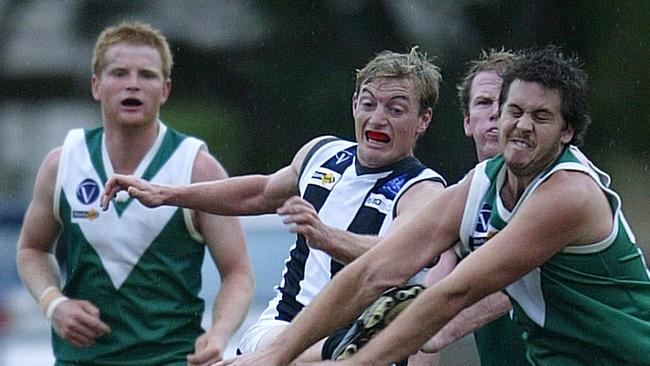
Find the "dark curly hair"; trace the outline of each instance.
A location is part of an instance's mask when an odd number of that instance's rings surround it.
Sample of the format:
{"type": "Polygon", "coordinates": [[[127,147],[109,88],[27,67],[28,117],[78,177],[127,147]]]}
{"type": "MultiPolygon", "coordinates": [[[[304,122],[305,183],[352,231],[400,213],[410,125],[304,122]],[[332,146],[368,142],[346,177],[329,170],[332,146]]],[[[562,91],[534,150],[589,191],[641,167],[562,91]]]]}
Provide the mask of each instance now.
{"type": "Polygon", "coordinates": [[[591,122],[587,102],[587,75],[577,57],[573,55],[566,55],[559,46],[550,45],[539,49],[531,49],[524,52],[523,56],[516,59],[511,66],[507,68],[503,75],[503,81],[500,99],[500,110],[507,97],[511,83],[517,80],[541,84],[545,88],[557,90],[561,99],[561,113],[567,124],[573,128],[575,134],[569,144],[580,146],[588,126],[591,122]]]}

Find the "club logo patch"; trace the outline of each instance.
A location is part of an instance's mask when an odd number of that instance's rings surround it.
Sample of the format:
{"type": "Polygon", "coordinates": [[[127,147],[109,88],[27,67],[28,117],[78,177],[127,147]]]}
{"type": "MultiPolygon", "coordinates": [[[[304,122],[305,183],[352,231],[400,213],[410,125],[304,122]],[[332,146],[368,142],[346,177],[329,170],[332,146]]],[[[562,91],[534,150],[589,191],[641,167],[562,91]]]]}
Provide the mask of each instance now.
{"type": "Polygon", "coordinates": [[[334,171],[322,167],[318,169],[320,170],[315,171],[311,177],[309,184],[312,184],[331,190],[341,177],[342,176],[334,171]]]}
{"type": "Polygon", "coordinates": [[[495,231],[491,229],[489,221],[492,213],[492,206],[486,202],[484,202],[479,211],[475,228],[473,236],[470,239],[470,244],[473,250],[477,248],[482,245],[493,236],[495,235],[495,231]]]}
{"type": "Polygon", "coordinates": [[[82,181],[78,186],[76,192],[76,196],[79,202],[85,205],[88,205],[94,202],[99,196],[100,191],[99,186],[93,179],[88,178],[82,181]]]}
{"type": "Polygon", "coordinates": [[[336,157],[336,161],[335,164],[338,165],[352,158],[353,157],[352,153],[351,153],[346,150],[345,150],[337,153],[335,159],[336,157]]]}
{"type": "Polygon", "coordinates": [[[320,178],[320,179],[323,184],[334,183],[335,181],[336,180],[334,175],[330,173],[324,173],[320,178]]]}
{"type": "Polygon", "coordinates": [[[492,209],[491,205],[487,203],[483,203],[478,215],[477,222],[475,229],[475,233],[483,233],[483,234],[487,233],[489,226],[489,220],[491,215],[492,209]]]}

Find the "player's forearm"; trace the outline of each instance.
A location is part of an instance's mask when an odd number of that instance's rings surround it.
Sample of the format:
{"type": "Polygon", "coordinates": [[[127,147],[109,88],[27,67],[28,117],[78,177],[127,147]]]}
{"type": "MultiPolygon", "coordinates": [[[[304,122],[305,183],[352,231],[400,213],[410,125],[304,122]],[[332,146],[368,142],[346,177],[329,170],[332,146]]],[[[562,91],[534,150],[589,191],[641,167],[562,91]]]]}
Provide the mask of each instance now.
{"type": "Polygon", "coordinates": [[[31,248],[18,247],[17,264],[19,274],[23,282],[34,298],[38,301],[43,292],[50,286],[60,287],[59,272],[59,268],[53,254],[43,251],[31,248]]]}
{"type": "Polygon", "coordinates": [[[507,296],[500,292],[498,292],[488,296],[471,306],[462,311],[426,343],[422,350],[429,352],[438,352],[450,344],[474,331],[484,325],[500,317],[511,309],[511,305],[507,296]]]}
{"type": "Polygon", "coordinates": [[[235,177],[223,180],[197,183],[181,186],[168,186],[162,187],[163,204],[188,208],[219,215],[244,215],[270,213],[274,211],[278,203],[265,199],[264,191],[267,177],[259,175],[252,175],[243,177],[235,177]]]}
{"type": "Polygon", "coordinates": [[[231,274],[224,279],[221,284],[212,309],[212,320],[211,331],[215,334],[226,344],[232,336],[244,321],[249,310],[254,293],[254,284],[250,273],[238,273],[236,274],[231,274]]]}
{"type": "Polygon", "coordinates": [[[379,240],[378,236],[370,235],[364,235],[356,234],[346,231],[334,228],[331,228],[326,239],[327,243],[326,248],[330,249],[325,251],[332,257],[338,261],[345,264],[349,263],[362,255],[375,245],[379,240]]]}

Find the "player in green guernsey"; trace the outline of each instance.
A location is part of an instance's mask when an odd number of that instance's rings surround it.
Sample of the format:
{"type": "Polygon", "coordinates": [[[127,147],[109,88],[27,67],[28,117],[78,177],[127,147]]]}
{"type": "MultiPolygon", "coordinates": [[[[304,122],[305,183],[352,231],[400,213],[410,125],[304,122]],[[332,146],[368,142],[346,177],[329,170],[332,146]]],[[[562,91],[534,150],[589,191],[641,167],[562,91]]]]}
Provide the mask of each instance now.
{"type": "MultiPolygon", "coordinates": [[[[500,155],[481,163],[460,182],[433,197],[421,211],[396,227],[374,247],[342,270],[278,338],[284,348],[267,354],[265,366],[285,365],[324,335],[350,322],[385,289],[402,283],[434,258],[460,240],[459,253],[471,251],[449,275],[426,289],[387,327],[350,358],[339,362],[320,362],[313,365],[386,365],[412,354],[462,310],[495,291],[504,290],[514,302],[514,316],[523,329],[527,362],[532,365],[650,365],[650,278],[644,258],[622,213],[620,198],[610,187],[610,178],[590,162],[575,145],[579,145],[590,121],[586,100],[586,75],[575,59],[553,45],[542,49],[528,51],[504,72],[500,101],[499,136],[500,155]]],[[[263,365],[259,362],[234,361],[215,365],[263,365]]]]}
{"type": "MultiPolygon", "coordinates": [[[[482,366],[521,365],[526,363],[524,346],[521,328],[516,325],[509,312],[511,305],[506,295],[498,292],[464,310],[431,339],[423,349],[428,352],[437,352],[459,338],[474,331],[474,337],[480,360],[482,366]]],[[[464,117],[463,124],[465,135],[474,140],[477,158],[480,162],[495,156],[499,152],[497,123],[499,99],[502,81],[502,75],[508,65],[510,65],[517,55],[511,51],[491,49],[483,52],[477,59],[470,61],[468,71],[457,87],[459,100],[464,117]]],[[[442,254],[437,265],[428,272],[426,280],[427,286],[438,281],[456,266],[459,258],[454,249],[450,249],[442,254]]]]}
{"type": "Polygon", "coordinates": [[[102,186],[113,173],[122,172],[163,184],[174,185],[227,178],[227,174],[216,159],[209,154],[203,142],[175,131],[159,121],[159,110],[170,94],[172,58],[167,42],[161,32],[146,24],[133,22],[107,28],[98,37],[93,56],[92,95],[101,105],[103,127],[90,130],[75,129],[69,132],[62,146],[49,153],[38,172],[32,201],[26,214],[18,245],[19,272],[25,284],[52,323],[52,338],[56,365],[208,365],[222,359],[228,342],[245,317],[253,295],[253,276],[239,219],[171,207],[153,211],[124,195],[110,210],[102,211],[99,204],[102,186]],[[219,270],[221,285],[212,310],[212,323],[207,331],[200,326],[205,302],[198,296],[201,285],[201,269],[206,247],[219,270]],[[55,247],[63,256],[61,271],[54,256],[55,247]]]}

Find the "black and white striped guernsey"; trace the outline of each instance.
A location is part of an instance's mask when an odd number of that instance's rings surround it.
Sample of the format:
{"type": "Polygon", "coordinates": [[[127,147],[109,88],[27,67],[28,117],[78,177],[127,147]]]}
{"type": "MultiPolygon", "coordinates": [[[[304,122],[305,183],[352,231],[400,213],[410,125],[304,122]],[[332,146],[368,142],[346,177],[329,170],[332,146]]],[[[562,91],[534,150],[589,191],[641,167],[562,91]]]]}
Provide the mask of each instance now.
{"type": "MultiPolygon", "coordinates": [[[[323,140],[315,146],[305,160],[299,178],[299,189],[301,196],[314,206],[324,224],[359,234],[384,234],[395,217],[397,203],[403,193],[414,184],[426,180],[435,181],[446,184],[442,176],[424,165],[414,157],[407,157],[393,164],[380,168],[372,169],[361,166],[356,159],[357,143],[331,137],[323,140]]],[[[287,259],[280,284],[276,289],[277,295],[269,303],[261,318],[282,320],[290,322],[304,306],[310,303],[313,299],[343,266],[322,251],[308,248],[304,235],[298,235],[287,259]]]]}

